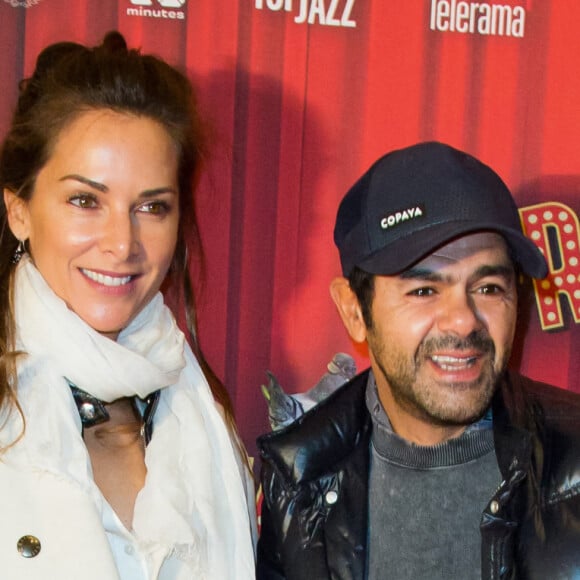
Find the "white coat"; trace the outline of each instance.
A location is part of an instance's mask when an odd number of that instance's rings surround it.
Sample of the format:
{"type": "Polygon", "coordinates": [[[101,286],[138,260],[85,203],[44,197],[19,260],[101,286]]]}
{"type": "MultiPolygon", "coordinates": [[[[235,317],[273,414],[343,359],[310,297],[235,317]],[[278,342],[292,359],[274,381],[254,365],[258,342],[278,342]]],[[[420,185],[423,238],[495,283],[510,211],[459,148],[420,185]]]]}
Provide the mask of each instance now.
{"type": "Polygon", "coordinates": [[[82,492],[78,484],[46,471],[14,469],[0,460],[0,577],[4,580],[108,580],[119,580],[118,574],[100,516],[89,496],[82,492]],[[40,541],[40,550],[35,557],[23,557],[18,549],[19,540],[26,536],[33,536],[40,541]]]}

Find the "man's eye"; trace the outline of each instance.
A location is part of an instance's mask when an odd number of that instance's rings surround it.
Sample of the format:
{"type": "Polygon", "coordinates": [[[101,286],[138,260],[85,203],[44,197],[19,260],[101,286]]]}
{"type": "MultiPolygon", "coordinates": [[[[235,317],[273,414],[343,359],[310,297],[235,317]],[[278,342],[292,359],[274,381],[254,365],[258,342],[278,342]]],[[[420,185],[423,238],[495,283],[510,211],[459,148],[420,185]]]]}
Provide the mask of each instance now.
{"type": "Polygon", "coordinates": [[[432,296],[436,293],[435,289],[431,287],[423,287],[415,289],[408,293],[413,296],[423,297],[427,297],[432,296]]]}
{"type": "Polygon", "coordinates": [[[68,200],[69,203],[83,209],[92,209],[98,206],[97,199],[94,195],[90,194],[78,194],[71,196],[68,200]]]}
{"type": "Polygon", "coordinates": [[[486,295],[491,295],[503,293],[503,291],[504,291],[502,287],[496,284],[486,284],[478,289],[478,293],[486,295]]]}

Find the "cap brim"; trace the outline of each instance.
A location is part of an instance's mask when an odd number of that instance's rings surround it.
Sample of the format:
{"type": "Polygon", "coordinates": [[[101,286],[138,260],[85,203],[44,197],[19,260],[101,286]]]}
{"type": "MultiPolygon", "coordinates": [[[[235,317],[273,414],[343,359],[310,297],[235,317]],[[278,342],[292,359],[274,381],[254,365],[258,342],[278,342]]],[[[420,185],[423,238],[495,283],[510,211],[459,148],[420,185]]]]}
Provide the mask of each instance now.
{"type": "Polygon", "coordinates": [[[511,228],[490,224],[455,221],[450,223],[438,224],[414,232],[410,235],[400,238],[386,247],[379,250],[361,262],[355,264],[366,272],[381,275],[392,275],[402,272],[431,253],[436,249],[458,237],[468,234],[483,231],[492,231],[501,234],[508,244],[511,257],[523,272],[531,277],[540,279],[545,278],[548,272],[548,268],[545,258],[537,246],[529,239],[521,233],[511,228]]]}

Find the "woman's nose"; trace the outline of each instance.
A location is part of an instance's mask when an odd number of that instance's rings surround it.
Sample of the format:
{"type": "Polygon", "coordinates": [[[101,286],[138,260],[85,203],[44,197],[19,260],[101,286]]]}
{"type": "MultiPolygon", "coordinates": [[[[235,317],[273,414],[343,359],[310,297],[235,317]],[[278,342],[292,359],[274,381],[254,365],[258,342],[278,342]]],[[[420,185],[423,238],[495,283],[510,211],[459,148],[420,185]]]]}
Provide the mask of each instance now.
{"type": "Polygon", "coordinates": [[[120,260],[124,261],[137,254],[140,246],[138,236],[138,224],[131,214],[126,214],[122,215],[109,215],[105,226],[102,238],[101,249],[105,252],[111,253],[120,260]]]}

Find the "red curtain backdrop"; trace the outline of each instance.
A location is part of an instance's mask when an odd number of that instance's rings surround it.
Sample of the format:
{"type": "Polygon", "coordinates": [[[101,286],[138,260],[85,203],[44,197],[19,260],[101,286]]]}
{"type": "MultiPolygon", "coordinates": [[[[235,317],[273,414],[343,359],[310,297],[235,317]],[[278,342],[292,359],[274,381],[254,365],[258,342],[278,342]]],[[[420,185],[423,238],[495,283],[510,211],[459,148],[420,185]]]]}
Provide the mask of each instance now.
{"type": "Polygon", "coordinates": [[[269,368],[289,392],[304,391],[315,383],[336,351],[353,353],[361,370],[369,360],[349,342],[327,293],[330,280],[339,273],[339,262],[331,237],[338,201],[355,180],[380,154],[421,140],[438,139],[471,152],[496,169],[512,189],[521,208],[534,208],[528,232],[547,248],[553,269],[547,288],[537,287],[539,303],[519,325],[528,334],[524,345],[518,343],[513,361],[526,375],[578,391],[580,323],[579,237],[580,165],[577,142],[580,131],[580,77],[576,70],[580,44],[580,3],[576,0],[494,0],[479,2],[455,0],[29,0],[0,0],[0,74],[3,98],[0,107],[0,134],[6,130],[21,78],[31,73],[36,55],[47,44],[65,39],[96,45],[108,30],[120,29],[131,46],[155,53],[185,69],[198,87],[202,109],[214,124],[213,158],[199,192],[201,229],[207,257],[199,306],[201,342],[218,374],[223,378],[233,398],[242,434],[251,451],[255,437],[268,429],[266,406],[259,388],[269,368]],[[540,317],[541,308],[552,309],[552,321],[540,317]],[[564,213],[569,221],[558,222],[564,213]]]}

